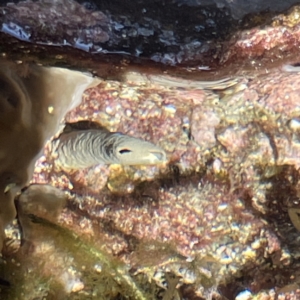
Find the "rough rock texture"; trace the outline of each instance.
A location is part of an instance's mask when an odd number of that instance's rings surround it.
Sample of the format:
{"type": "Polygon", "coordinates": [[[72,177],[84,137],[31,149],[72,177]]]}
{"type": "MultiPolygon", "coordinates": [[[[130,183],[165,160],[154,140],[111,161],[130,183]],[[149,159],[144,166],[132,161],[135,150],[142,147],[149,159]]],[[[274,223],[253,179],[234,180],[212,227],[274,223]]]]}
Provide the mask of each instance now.
{"type": "MultiPolygon", "coordinates": [[[[87,90],[80,105],[65,116],[65,122],[88,120],[99,123],[111,131],[118,131],[155,143],[166,151],[169,164],[158,166],[97,166],[82,170],[64,171],[57,165],[49,143],[44,149],[44,154],[37,162],[31,184],[15,201],[22,232],[16,221],[6,229],[7,237],[0,266],[0,296],[4,299],[161,299],[300,299],[299,251],[300,143],[300,104],[299,93],[300,73],[296,63],[299,59],[298,14],[299,8],[294,7],[288,13],[275,16],[268,25],[238,31],[219,48],[218,54],[209,58],[211,71],[201,71],[201,65],[173,69],[152,64],[138,66],[129,59],[123,58],[109,66],[110,56],[99,58],[81,54],[82,60],[75,62],[72,50],[55,59],[61,49],[47,48],[45,63],[66,63],[75,67],[90,68],[103,77],[98,86],[87,90]],[[219,79],[223,76],[225,80],[203,83],[203,78],[219,79]]],[[[18,51],[10,53],[5,50],[5,56],[43,62],[40,45],[33,50],[28,44],[12,42],[20,46],[18,51]],[[27,57],[20,49],[31,50],[27,57]]],[[[186,57],[192,60],[198,57],[197,52],[188,52],[186,57]]],[[[152,29],[145,25],[144,36],[152,29]]],[[[212,42],[211,47],[219,47],[219,42],[212,42]]],[[[108,23],[111,16],[105,11],[108,23]]],[[[19,7],[33,3],[29,1],[19,7]]],[[[199,1],[186,1],[191,4],[199,1]]]]}
{"type": "MultiPolygon", "coordinates": [[[[60,205],[49,205],[49,195],[45,196],[47,186],[31,186],[19,197],[17,206],[24,235],[23,245],[15,254],[11,253],[12,245],[6,245],[6,272],[1,275],[8,283],[23,282],[13,296],[27,295],[28,299],[34,298],[38,286],[40,296],[61,294],[65,297],[84,299],[92,296],[113,299],[119,294],[133,299],[166,299],[233,298],[240,292],[248,290],[258,298],[283,293],[290,294],[297,293],[298,267],[297,232],[288,216],[288,209],[296,207],[299,187],[299,102],[295,85],[300,79],[297,73],[278,70],[272,77],[272,86],[268,77],[248,81],[244,78],[234,85],[219,91],[205,90],[186,90],[147,83],[104,81],[97,87],[86,91],[82,103],[65,117],[65,121],[72,122],[88,119],[102,124],[112,131],[120,131],[158,144],[168,153],[169,165],[158,167],[98,166],[83,170],[68,172],[59,169],[49,147],[45,147],[45,154],[37,163],[32,183],[49,184],[65,192],[66,197],[54,195],[60,205]],[[16,270],[9,257],[22,264],[13,277],[8,270],[16,270]],[[23,272],[29,267],[34,275],[28,276],[23,272]],[[106,290],[104,282],[108,282],[112,288],[106,290]]],[[[12,290],[8,288],[3,290],[3,295],[12,295],[12,290]]],[[[7,231],[12,235],[16,231],[7,231]]]]}
{"type": "MultiPolygon", "coordinates": [[[[286,14],[278,15],[274,14],[289,8],[298,0],[279,1],[211,0],[204,1],[192,0],[155,1],[139,0],[124,4],[123,0],[86,2],[81,3],[71,0],[50,1],[46,0],[33,1],[29,0],[17,2],[4,1],[0,9],[1,38],[6,39],[7,34],[26,42],[14,46],[13,52],[11,47],[5,48],[11,41],[2,42],[0,50],[10,56],[22,52],[26,53],[20,60],[30,59],[31,55],[40,56],[43,63],[62,63],[69,60],[70,48],[77,48],[93,54],[103,61],[118,59],[113,54],[121,55],[122,65],[118,64],[118,69],[129,61],[140,62],[146,60],[157,62],[170,66],[180,66],[188,68],[189,72],[204,70],[218,71],[219,76],[236,75],[239,68],[245,73],[249,68],[263,71],[275,65],[277,61],[288,60],[292,54],[294,59],[298,56],[299,36],[298,21],[299,8],[294,8],[286,14]],[[31,47],[27,42],[34,43],[31,47]],[[224,73],[219,72],[225,67],[224,73]],[[21,50],[15,51],[21,45],[21,50]]],[[[82,67],[82,63],[71,59],[68,64],[82,67]]],[[[81,53],[79,56],[92,57],[81,53]]]]}

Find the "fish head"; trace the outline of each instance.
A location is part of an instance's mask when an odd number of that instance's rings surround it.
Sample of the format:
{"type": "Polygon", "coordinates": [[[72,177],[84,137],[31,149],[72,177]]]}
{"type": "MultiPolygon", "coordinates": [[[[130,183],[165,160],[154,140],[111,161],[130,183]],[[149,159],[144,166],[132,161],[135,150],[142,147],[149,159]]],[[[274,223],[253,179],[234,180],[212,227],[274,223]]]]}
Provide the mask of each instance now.
{"type": "Polygon", "coordinates": [[[118,134],[118,139],[116,139],[114,154],[120,164],[125,165],[153,165],[166,163],[167,159],[165,151],[161,147],[157,146],[152,143],[136,138],[120,134],[118,134]]]}

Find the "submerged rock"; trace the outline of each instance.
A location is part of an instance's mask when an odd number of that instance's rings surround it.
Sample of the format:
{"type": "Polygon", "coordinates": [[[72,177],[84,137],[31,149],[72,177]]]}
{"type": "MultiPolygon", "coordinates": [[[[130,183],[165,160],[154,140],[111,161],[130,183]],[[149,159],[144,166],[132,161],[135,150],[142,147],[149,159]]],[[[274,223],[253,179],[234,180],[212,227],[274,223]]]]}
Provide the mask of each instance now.
{"type": "MultiPolygon", "coordinates": [[[[22,253],[25,249],[42,263],[48,256],[57,258],[35,269],[36,275],[29,288],[24,284],[19,293],[26,293],[40,285],[40,280],[52,280],[41,295],[47,294],[49,289],[58,292],[60,288],[54,288],[53,283],[59,284],[65,296],[70,297],[74,292],[80,298],[87,294],[104,295],[111,299],[118,293],[137,299],[159,298],[165,295],[189,295],[191,299],[199,297],[206,298],[220,294],[235,294],[230,287],[243,277],[243,289],[249,289],[254,294],[268,287],[271,279],[274,286],[283,287],[288,284],[290,276],[297,276],[298,264],[290,264],[298,254],[295,247],[289,247],[289,240],[296,244],[296,230],[292,226],[287,211],[297,199],[299,171],[298,160],[295,118],[299,103],[290,90],[290,97],[286,99],[286,88],[299,80],[297,73],[284,73],[280,70],[271,76],[280,82],[280,90],[276,85],[271,88],[259,78],[251,81],[239,80],[234,85],[218,90],[197,89],[193,90],[164,86],[157,83],[145,82],[137,84],[131,81],[103,81],[96,87],[87,90],[80,105],[69,112],[65,117],[64,122],[76,122],[86,120],[100,123],[112,131],[120,131],[155,143],[167,151],[170,162],[168,166],[96,166],[82,170],[64,171],[56,168],[50,147],[46,146],[44,154],[37,163],[32,182],[40,185],[40,199],[43,199],[43,184],[50,184],[66,192],[67,204],[55,218],[40,214],[35,208],[35,201],[27,197],[26,204],[32,202],[25,214],[20,210],[21,223],[25,224],[25,233],[34,241],[21,247],[16,258],[26,267],[34,268],[22,253]],[[108,291],[100,284],[107,277],[113,290],[108,291]],[[268,97],[260,99],[261,89],[268,89],[268,97]],[[273,99],[282,98],[281,106],[273,104],[273,99]],[[99,282],[99,287],[92,284],[95,276],[99,282]],[[154,282],[155,288],[151,289],[148,282],[154,282]],[[273,276],[283,269],[282,276],[273,276]],[[292,198],[285,199],[285,192],[292,198]],[[60,261],[67,261],[65,266],[60,261]]],[[[40,206],[47,210],[48,204],[42,200],[40,206]]],[[[14,281],[13,277],[6,275],[4,280],[14,281]]],[[[21,270],[18,276],[24,276],[21,270]]]]}
{"type": "MultiPolygon", "coordinates": [[[[95,56],[70,49],[20,42],[1,36],[7,43],[0,46],[4,56],[24,61],[33,60],[47,64],[62,64],[93,71],[102,78],[95,79],[77,72],[61,69],[21,64],[3,63],[3,77],[10,78],[14,85],[2,84],[3,96],[3,130],[8,139],[16,136],[14,130],[30,125],[27,131],[22,130],[10,146],[2,164],[10,166],[1,173],[0,184],[4,192],[0,204],[1,227],[7,225],[16,213],[12,198],[32,178],[31,184],[16,200],[23,240],[16,222],[8,227],[0,269],[0,295],[6,299],[60,298],[67,299],[105,298],[152,299],[239,299],[244,297],[296,299],[299,295],[299,222],[298,218],[300,189],[299,162],[299,69],[295,63],[299,60],[298,41],[298,7],[291,8],[287,13],[262,19],[263,14],[248,16],[230,33],[216,30],[223,24],[209,18],[231,11],[234,20],[244,15],[243,9],[255,10],[255,2],[242,5],[240,11],[234,9],[237,2],[213,1],[221,11],[208,7],[199,7],[199,1],[172,1],[163,5],[185,15],[192,9],[190,24],[194,26],[193,17],[202,19],[206,26],[199,24],[186,34],[179,23],[154,18],[157,9],[143,1],[135,2],[137,14],[133,10],[132,19],[125,12],[132,4],[117,14],[113,7],[86,6],[70,1],[66,1],[75,17],[61,26],[65,35],[70,24],[70,44],[77,41],[73,38],[82,28],[82,38],[88,42],[99,33],[99,48],[119,52],[120,56],[101,55],[102,49],[95,56]],[[63,170],[57,167],[50,143],[45,146],[43,154],[37,162],[33,174],[26,171],[47,139],[60,132],[58,124],[64,116],[63,123],[97,122],[112,132],[120,132],[155,144],[167,153],[169,165],[140,166],[98,165],[83,169],[63,170]],[[30,105],[19,106],[10,96],[10,90],[17,91],[21,85],[27,93],[30,105]],[[133,55],[182,66],[173,68],[137,60],[133,55]],[[18,45],[16,53],[3,48],[12,43],[18,45]],[[22,143],[22,153],[15,151],[17,143],[22,143]],[[96,86],[86,90],[81,101],[81,93],[91,84],[96,86]],[[78,16],[83,25],[77,30],[78,16]],[[129,51],[130,56],[122,55],[125,48],[129,51]],[[22,78],[20,70],[30,75],[22,78]],[[27,157],[27,147],[34,150],[27,157]],[[19,166],[12,163],[19,156],[19,166]]],[[[2,11],[3,24],[32,6],[36,14],[50,5],[48,1],[34,2],[29,1],[7,5],[2,11]]],[[[56,30],[59,25],[59,14],[66,15],[67,9],[56,3],[61,8],[48,15],[56,30]]],[[[51,39],[42,28],[33,27],[38,34],[33,42],[42,43],[51,39]]],[[[32,17],[31,12],[17,20],[27,26],[32,17]]]]}

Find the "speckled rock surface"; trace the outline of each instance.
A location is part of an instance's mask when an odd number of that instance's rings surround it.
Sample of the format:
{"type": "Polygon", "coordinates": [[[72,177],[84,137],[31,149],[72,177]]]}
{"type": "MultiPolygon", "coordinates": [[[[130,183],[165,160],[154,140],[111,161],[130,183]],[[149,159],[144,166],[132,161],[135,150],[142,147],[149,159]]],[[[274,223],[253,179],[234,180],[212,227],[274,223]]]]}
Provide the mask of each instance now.
{"type": "MultiPolygon", "coordinates": [[[[168,163],[155,166],[137,166],[101,165],[81,170],[63,171],[56,163],[50,142],[45,146],[43,155],[37,162],[31,183],[16,200],[19,224],[15,221],[6,230],[7,238],[0,263],[0,296],[4,299],[177,299],[300,299],[299,251],[300,143],[300,103],[299,94],[300,72],[295,63],[299,60],[298,40],[298,8],[294,7],[287,14],[274,17],[269,25],[242,30],[233,36],[213,59],[221,64],[220,69],[202,71],[199,65],[183,69],[170,69],[153,66],[149,69],[138,67],[125,59],[110,68],[84,53],[80,64],[102,76],[99,85],[86,91],[81,104],[66,115],[64,122],[87,120],[99,123],[111,131],[117,131],[152,142],[167,151],[168,163]],[[202,83],[205,76],[217,79],[224,76],[224,82],[202,83]]],[[[102,19],[104,28],[110,20],[108,15],[102,19]]],[[[73,61],[62,55],[57,61],[73,61]]],[[[196,52],[188,52],[187,57],[192,60],[196,52]]],[[[32,60],[33,53],[23,58],[32,60]]],[[[149,29],[140,32],[147,35],[149,29]]]]}
{"type": "Polygon", "coordinates": [[[160,166],[122,167],[117,165],[92,167],[85,170],[63,171],[56,165],[50,147],[46,146],[44,155],[37,163],[32,183],[41,185],[34,185],[17,200],[19,217],[25,233],[23,245],[15,254],[11,254],[12,247],[17,247],[13,227],[7,232],[12,244],[7,243],[5,270],[16,270],[9,256],[22,265],[15,276],[5,272],[5,280],[12,283],[21,280],[18,293],[32,298],[41,282],[46,282],[38,294],[48,298],[60,291],[66,298],[104,297],[115,299],[119,294],[134,299],[198,299],[202,298],[233,299],[247,289],[258,299],[273,299],[279,293],[286,294],[287,299],[296,299],[298,284],[298,234],[288,215],[288,209],[297,207],[299,192],[299,102],[295,83],[300,80],[298,73],[279,70],[271,79],[266,76],[252,80],[240,79],[236,84],[221,90],[186,90],[149,83],[106,81],[85,92],[82,103],[65,117],[66,123],[89,119],[100,123],[112,131],[120,131],[152,142],[162,147],[168,154],[169,164],[160,166]],[[60,205],[49,206],[44,184],[49,184],[65,192],[60,205]],[[102,285],[105,280],[113,287],[108,290],[102,285]],[[28,277],[24,272],[28,267],[34,275],[28,277]]]}

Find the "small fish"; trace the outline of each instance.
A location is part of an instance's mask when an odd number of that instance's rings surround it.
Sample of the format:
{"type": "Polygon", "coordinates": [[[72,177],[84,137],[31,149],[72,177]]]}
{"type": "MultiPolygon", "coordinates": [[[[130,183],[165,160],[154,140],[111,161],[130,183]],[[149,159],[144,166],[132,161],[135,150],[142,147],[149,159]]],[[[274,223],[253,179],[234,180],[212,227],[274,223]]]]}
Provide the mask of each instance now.
{"type": "Polygon", "coordinates": [[[57,139],[53,141],[54,150],[57,157],[56,164],[65,169],[81,169],[100,164],[142,165],[151,165],[160,164],[166,162],[166,154],[163,149],[149,142],[120,133],[116,132],[110,132],[106,129],[101,127],[94,127],[87,129],[80,129],[85,126],[77,125],[73,125],[77,123],[69,123],[63,133],[57,139]]]}

